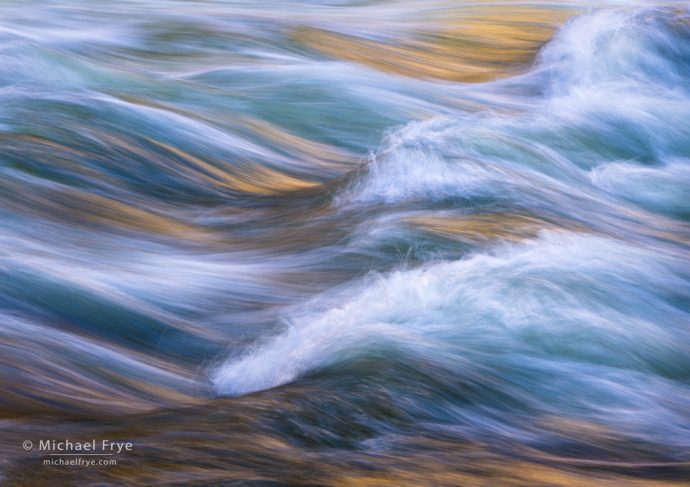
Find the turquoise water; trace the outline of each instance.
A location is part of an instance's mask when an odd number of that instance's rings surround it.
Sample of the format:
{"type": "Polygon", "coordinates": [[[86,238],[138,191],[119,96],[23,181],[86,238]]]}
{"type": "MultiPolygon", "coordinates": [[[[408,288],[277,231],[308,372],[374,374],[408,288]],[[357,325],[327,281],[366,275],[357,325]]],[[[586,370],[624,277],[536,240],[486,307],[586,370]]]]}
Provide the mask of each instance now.
{"type": "Polygon", "coordinates": [[[690,13],[684,5],[548,5],[549,10],[572,9],[574,14],[535,53],[533,60],[490,80],[473,83],[404,75],[306,47],[292,33],[305,26],[391,43],[418,25],[434,25],[460,8],[439,2],[102,2],[2,2],[0,12],[0,410],[33,428],[42,417],[126,417],[215,403],[240,410],[247,401],[273,401],[254,418],[274,437],[308,451],[402,452],[422,436],[592,461],[677,465],[690,461],[690,302],[690,13]]]}

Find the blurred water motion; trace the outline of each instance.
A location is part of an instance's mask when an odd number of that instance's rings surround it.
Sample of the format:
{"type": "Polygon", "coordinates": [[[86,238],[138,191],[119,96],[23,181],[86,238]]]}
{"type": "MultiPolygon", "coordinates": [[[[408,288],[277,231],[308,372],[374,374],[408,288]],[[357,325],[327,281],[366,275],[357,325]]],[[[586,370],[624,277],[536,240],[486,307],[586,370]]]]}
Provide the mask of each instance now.
{"type": "Polygon", "coordinates": [[[685,485],[690,473],[690,9],[681,2],[470,2],[399,0],[298,2],[57,0],[0,2],[0,390],[4,485],[502,485],[634,486],[685,485]],[[114,468],[42,468],[43,453],[22,450],[23,440],[103,438],[132,440],[137,448],[114,468]]]}

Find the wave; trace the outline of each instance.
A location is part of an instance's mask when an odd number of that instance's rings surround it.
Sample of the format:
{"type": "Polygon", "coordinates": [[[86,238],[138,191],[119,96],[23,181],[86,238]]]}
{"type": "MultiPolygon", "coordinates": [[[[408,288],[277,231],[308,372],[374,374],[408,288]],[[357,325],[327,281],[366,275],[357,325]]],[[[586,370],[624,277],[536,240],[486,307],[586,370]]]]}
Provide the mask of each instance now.
{"type": "MultiPolygon", "coordinates": [[[[432,453],[443,452],[436,470],[458,471],[455,454],[469,443],[508,450],[504,478],[522,468],[520,455],[542,461],[537,451],[585,462],[593,456],[632,463],[688,460],[690,398],[689,295],[690,13],[685,3],[617,2],[618,8],[589,9],[595,2],[487,3],[407,0],[303,2],[154,1],[3,2],[0,11],[0,409],[30,429],[46,426],[44,438],[119,425],[158,453],[172,434],[206,466],[209,450],[187,440],[192,432],[204,442],[235,434],[220,457],[258,471],[259,452],[279,474],[292,456],[295,484],[322,484],[305,473],[305,457],[332,466],[336,446],[340,470],[392,467],[399,459],[427,466],[432,453]],[[88,419],[89,425],[51,423],[47,417],[88,419]]],[[[175,482],[191,481],[179,469],[161,467],[160,456],[154,464],[175,482]]]]}
{"type": "Polygon", "coordinates": [[[414,246],[417,238],[404,222],[451,216],[457,219],[510,209],[553,224],[553,228],[521,242],[476,246],[459,259],[448,261],[442,251],[427,262],[345,284],[286,315],[284,332],[258,343],[239,356],[233,356],[211,373],[218,394],[242,395],[331,374],[372,375],[365,364],[375,364],[396,374],[405,372],[416,387],[389,388],[409,413],[437,423],[463,425],[473,430],[528,437],[526,415],[542,418],[553,415],[597,422],[627,436],[682,448],[688,447],[689,312],[688,301],[687,205],[690,102],[687,80],[690,64],[690,27],[687,10],[652,9],[597,11],[574,18],[542,49],[532,70],[519,77],[487,84],[487,90],[512,90],[526,95],[509,110],[462,113],[409,124],[390,133],[368,167],[334,198],[334,211],[347,214],[375,206],[383,214],[377,222],[355,228],[349,249],[373,244],[383,248],[397,239],[414,246]],[[445,406],[436,410],[430,405],[437,401],[445,406]]]}
{"type": "Polygon", "coordinates": [[[628,243],[590,235],[548,232],[539,239],[497,248],[493,253],[475,255],[458,261],[440,263],[369,279],[313,303],[287,323],[288,330],[242,358],[230,361],[215,372],[212,379],[219,393],[238,395],[274,387],[326,369],[357,370],[356,362],[372,355],[403,363],[409,361],[426,368],[425,372],[444,385],[434,393],[441,396],[456,383],[476,383],[486,396],[478,406],[488,409],[503,409],[495,391],[501,391],[524,403],[523,408],[545,414],[559,413],[595,420],[629,431],[664,436],[664,441],[686,443],[688,398],[686,381],[690,378],[690,363],[687,352],[689,310],[681,304],[689,298],[686,284],[690,270],[681,255],[666,255],[628,243]]]}
{"type": "Polygon", "coordinates": [[[507,113],[486,111],[413,123],[390,134],[371,162],[371,169],[343,200],[343,206],[349,202],[390,203],[415,199],[424,201],[457,198],[490,197],[514,204],[537,206],[546,201],[554,208],[566,207],[562,198],[606,200],[609,195],[601,193],[602,186],[591,185],[591,174],[601,172],[606,165],[625,162],[652,170],[683,158],[687,151],[690,134],[684,121],[690,116],[690,96],[683,78],[689,67],[687,24],[678,16],[663,10],[652,9],[634,13],[603,11],[578,17],[570,22],[543,49],[534,70],[511,83],[512,90],[538,90],[540,96],[528,99],[527,108],[507,113]]]}

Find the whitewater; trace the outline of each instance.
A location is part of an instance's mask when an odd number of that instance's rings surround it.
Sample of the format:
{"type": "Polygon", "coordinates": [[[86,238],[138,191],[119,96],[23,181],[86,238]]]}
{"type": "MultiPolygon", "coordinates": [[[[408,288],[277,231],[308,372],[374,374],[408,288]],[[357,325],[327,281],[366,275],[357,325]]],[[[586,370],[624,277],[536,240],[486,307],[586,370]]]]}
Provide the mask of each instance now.
{"type": "MultiPolygon", "coordinates": [[[[346,479],[385,478],[392,485],[423,485],[422,465],[436,473],[436,485],[475,485],[467,479],[505,479],[531,461],[539,467],[512,485],[594,485],[592,477],[634,486],[637,479],[682,481],[688,471],[690,435],[690,12],[683,3],[543,4],[553,21],[528,5],[505,3],[514,20],[496,20],[501,28],[539,30],[543,40],[515,34],[532,56],[510,63],[491,32],[453,72],[429,69],[432,36],[419,49],[407,29],[412,18],[430,29],[443,17],[474,18],[482,5],[451,6],[443,2],[297,2],[292,8],[272,2],[155,2],[157,14],[147,18],[144,2],[106,2],[108,10],[77,1],[68,6],[48,1],[29,12],[19,1],[0,6],[0,263],[0,410],[6,412],[6,437],[114,430],[155,450],[171,437],[180,440],[170,457],[202,455],[182,439],[223,437],[228,448],[212,466],[199,460],[209,477],[175,476],[168,470],[137,464],[147,481],[270,480],[295,485],[347,485],[346,479]],[[304,462],[322,466],[325,477],[310,477],[304,462]]],[[[30,474],[10,460],[9,480],[30,474]]]]}

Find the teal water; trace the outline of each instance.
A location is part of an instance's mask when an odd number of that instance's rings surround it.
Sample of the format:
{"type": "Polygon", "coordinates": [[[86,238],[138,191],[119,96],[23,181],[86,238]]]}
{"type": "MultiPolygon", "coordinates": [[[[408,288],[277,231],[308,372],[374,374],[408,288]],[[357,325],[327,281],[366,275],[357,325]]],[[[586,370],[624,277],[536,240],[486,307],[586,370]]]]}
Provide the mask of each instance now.
{"type": "Polygon", "coordinates": [[[494,79],[473,83],[404,75],[306,46],[292,34],[306,26],[389,43],[410,29],[457,13],[443,2],[101,2],[0,3],[0,410],[8,417],[117,416],[180,408],[228,397],[275,402],[258,421],[283,442],[317,451],[399,452],[416,435],[595,460],[676,464],[690,461],[690,225],[690,11],[683,4],[548,5],[577,13],[550,36],[531,60],[494,79]],[[596,442],[582,433],[588,428],[601,432],[596,442]]]}

